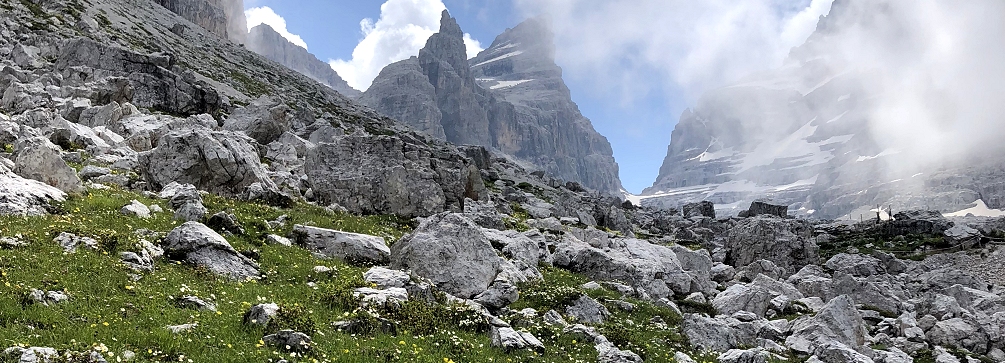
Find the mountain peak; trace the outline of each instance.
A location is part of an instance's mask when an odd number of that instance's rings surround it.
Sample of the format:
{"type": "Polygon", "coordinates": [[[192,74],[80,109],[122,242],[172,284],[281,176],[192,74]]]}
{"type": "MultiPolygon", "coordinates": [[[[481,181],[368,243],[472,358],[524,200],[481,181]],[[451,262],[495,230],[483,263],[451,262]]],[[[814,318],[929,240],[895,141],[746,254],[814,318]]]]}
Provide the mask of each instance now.
{"type": "Polygon", "coordinates": [[[448,10],[444,10],[441,15],[439,34],[450,36],[454,36],[458,38],[463,39],[463,33],[460,27],[455,18],[451,17],[448,10]]]}

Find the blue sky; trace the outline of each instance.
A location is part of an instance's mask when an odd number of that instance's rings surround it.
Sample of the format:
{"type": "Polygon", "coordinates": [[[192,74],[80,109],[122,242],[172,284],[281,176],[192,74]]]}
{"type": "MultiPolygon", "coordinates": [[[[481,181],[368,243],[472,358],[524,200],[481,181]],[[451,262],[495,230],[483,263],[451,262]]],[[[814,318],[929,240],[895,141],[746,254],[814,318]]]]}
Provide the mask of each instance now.
{"type": "Polygon", "coordinates": [[[565,80],[582,112],[612,144],[623,184],[628,191],[638,193],[653,183],[666,152],[672,130],[681,112],[696,101],[702,92],[725,84],[751,72],[778,66],[791,46],[800,44],[812,29],[820,12],[829,9],[830,0],[752,0],[738,3],[728,0],[708,0],[698,3],[685,0],[389,0],[385,15],[381,7],[387,0],[245,0],[245,8],[268,7],[285,20],[287,31],[302,38],[310,51],[323,61],[344,60],[334,66],[352,86],[366,85],[387,61],[361,59],[360,54],[393,53],[407,47],[397,58],[422,46],[426,33],[412,34],[411,42],[400,39],[405,22],[426,26],[428,32],[438,16],[426,10],[446,6],[465,32],[487,48],[497,35],[533,14],[548,13],[555,19],[558,46],[557,63],[565,69],[565,80]],[[383,38],[376,36],[365,41],[380,51],[360,45],[364,38],[360,21],[371,18],[375,29],[392,29],[383,38]]]}

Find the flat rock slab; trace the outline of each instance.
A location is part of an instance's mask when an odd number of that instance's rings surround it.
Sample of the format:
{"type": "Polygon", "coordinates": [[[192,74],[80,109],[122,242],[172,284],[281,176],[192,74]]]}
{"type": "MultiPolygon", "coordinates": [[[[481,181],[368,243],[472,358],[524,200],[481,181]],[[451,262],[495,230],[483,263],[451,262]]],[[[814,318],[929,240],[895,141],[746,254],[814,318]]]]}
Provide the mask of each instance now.
{"type": "Polygon", "coordinates": [[[339,259],[352,264],[363,265],[383,265],[390,262],[390,250],[383,237],[338,231],[329,229],[300,225],[295,225],[291,235],[294,243],[326,257],[339,259]]]}

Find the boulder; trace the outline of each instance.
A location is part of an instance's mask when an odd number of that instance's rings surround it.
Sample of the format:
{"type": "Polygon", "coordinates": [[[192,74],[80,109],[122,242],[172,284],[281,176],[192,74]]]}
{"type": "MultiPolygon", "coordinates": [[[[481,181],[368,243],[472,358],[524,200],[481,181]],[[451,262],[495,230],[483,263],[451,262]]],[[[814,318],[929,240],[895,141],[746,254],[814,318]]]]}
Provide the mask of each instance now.
{"type": "Polygon", "coordinates": [[[681,209],[682,214],[684,218],[701,217],[716,218],[714,206],[713,202],[707,201],[701,201],[703,202],[685,204],[681,209]]]}
{"type": "Polygon", "coordinates": [[[206,225],[212,229],[221,233],[229,233],[235,235],[243,235],[246,231],[237,220],[236,215],[222,211],[213,215],[207,220],[206,225]]]}
{"type": "Polygon", "coordinates": [[[809,222],[800,220],[775,218],[771,217],[754,217],[741,220],[727,233],[724,246],[727,252],[725,263],[734,266],[745,266],[755,261],[763,259],[771,261],[786,271],[786,275],[795,273],[804,266],[817,262],[818,254],[818,248],[812,236],[813,229],[809,222]]]}
{"type": "Polygon", "coordinates": [[[601,335],[596,338],[595,343],[595,348],[598,352],[597,363],[642,363],[643,359],[638,355],[632,351],[619,349],[605,337],[601,335]]]}
{"type": "Polygon", "coordinates": [[[38,181],[24,178],[16,174],[1,162],[0,164],[0,216],[11,215],[40,215],[48,213],[54,207],[49,203],[65,201],[66,193],[56,188],[38,181]]]}
{"type": "Polygon", "coordinates": [[[366,281],[374,284],[379,288],[383,289],[395,287],[404,288],[410,281],[410,276],[406,273],[402,271],[388,269],[383,267],[375,266],[366,271],[363,276],[366,281]]]}
{"type": "Polygon", "coordinates": [[[337,203],[351,212],[361,214],[392,214],[407,217],[423,217],[446,211],[460,211],[465,197],[477,200],[486,193],[479,171],[458,154],[437,151],[429,146],[415,141],[408,141],[396,136],[345,135],[335,137],[329,142],[319,143],[317,147],[309,150],[304,167],[315,196],[324,204],[337,203]]]}
{"type": "Polygon", "coordinates": [[[329,229],[300,225],[295,225],[290,237],[294,243],[320,255],[345,261],[352,264],[363,265],[374,265],[387,264],[390,260],[391,251],[382,237],[338,231],[329,229]]]}
{"type": "Polygon", "coordinates": [[[830,300],[815,316],[800,318],[793,322],[792,333],[784,342],[787,346],[797,352],[820,355],[819,349],[826,346],[832,346],[827,350],[836,350],[838,345],[853,349],[862,346],[866,343],[866,330],[862,318],[851,297],[843,295],[830,300]]]}
{"type": "Polygon", "coordinates": [[[719,363],[765,363],[769,362],[771,358],[771,354],[762,348],[755,348],[746,350],[738,349],[731,349],[724,353],[720,354],[717,358],[719,363]]]}
{"type": "Polygon", "coordinates": [[[566,314],[574,319],[574,323],[578,323],[591,325],[602,324],[611,314],[606,307],[595,300],[586,295],[582,295],[569,306],[566,309],[566,314]]]}
{"type": "Polygon", "coordinates": [[[263,201],[282,206],[289,204],[290,200],[282,198],[277,186],[269,179],[251,139],[235,133],[194,128],[170,132],[161,137],[154,149],[139,154],[137,160],[143,177],[150,187],[160,188],[174,182],[182,184],[191,184],[198,188],[218,195],[263,201]],[[256,195],[252,199],[249,193],[253,191],[256,195]]]}
{"type": "Polygon", "coordinates": [[[471,298],[485,291],[501,271],[503,259],[498,256],[481,228],[460,214],[442,213],[427,218],[413,232],[394,244],[391,249],[391,268],[401,270],[410,271],[416,275],[429,279],[441,290],[461,298],[471,298]]]}
{"type": "Polygon", "coordinates": [[[926,332],[926,336],[931,344],[940,345],[940,346],[964,348],[977,353],[982,354],[987,352],[988,339],[986,334],[960,317],[937,322],[933,327],[926,332]]]}
{"type": "Polygon", "coordinates": [[[509,281],[505,279],[496,279],[485,291],[475,296],[473,300],[491,311],[496,311],[505,307],[516,301],[519,297],[518,288],[509,281]]]}
{"type": "Polygon", "coordinates": [[[239,253],[221,236],[211,229],[198,222],[187,222],[171,231],[165,239],[164,249],[168,257],[207,269],[213,273],[234,279],[256,279],[260,277],[259,266],[252,260],[239,253]]]}
{"type": "Polygon", "coordinates": [[[751,312],[762,318],[767,311],[773,298],[772,294],[765,288],[751,284],[747,285],[741,284],[737,284],[731,286],[724,291],[720,293],[712,300],[712,304],[719,314],[728,315],[742,311],[751,312]]]}
{"type": "Polygon", "coordinates": [[[711,280],[711,270],[704,270],[705,267],[711,268],[711,261],[699,256],[688,255],[693,266],[700,269],[689,271],[685,270],[673,249],[636,239],[613,239],[609,248],[598,248],[567,235],[557,244],[553,259],[553,264],[599,281],[617,281],[628,284],[655,299],[671,296],[677,294],[685,296],[693,292],[706,292],[714,289],[715,284],[711,280]],[[700,257],[703,263],[696,263],[700,257]]]}
{"type": "Polygon", "coordinates": [[[44,138],[36,137],[19,140],[16,147],[15,172],[22,177],[39,181],[56,188],[67,193],[79,193],[84,191],[82,183],[75,171],[62,158],[60,148],[44,138]]]}
{"type": "Polygon", "coordinates": [[[827,261],[825,265],[829,269],[842,272],[853,276],[864,277],[885,273],[885,266],[878,259],[871,256],[856,254],[841,253],[834,256],[827,261]]]}
{"type": "Polygon", "coordinates": [[[740,217],[755,217],[761,215],[766,215],[784,218],[788,218],[788,206],[775,205],[764,202],[756,201],[752,202],[745,214],[740,217]]]}
{"type": "Polygon", "coordinates": [[[535,337],[529,333],[515,330],[509,327],[492,327],[490,333],[491,343],[493,347],[501,348],[507,352],[531,348],[540,352],[545,350],[544,345],[535,337]]]}
{"type": "Polygon", "coordinates": [[[306,334],[289,330],[282,330],[274,334],[268,335],[262,338],[262,340],[267,346],[276,348],[291,352],[301,353],[310,351],[312,339],[306,334]]]}
{"type": "Polygon", "coordinates": [[[132,200],[130,204],[124,206],[120,209],[120,213],[124,215],[142,218],[149,218],[151,215],[151,210],[147,206],[140,202],[136,200],[132,200]]]}
{"type": "Polygon", "coordinates": [[[267,145],[279,139],[281,135],[289,129],[291,114],[289,107],[277,101],[264,97],[254,101],[251,105],[236,109],[226,120],[223,125],[223,130],[242,132],[263,145],[267,145]]]}

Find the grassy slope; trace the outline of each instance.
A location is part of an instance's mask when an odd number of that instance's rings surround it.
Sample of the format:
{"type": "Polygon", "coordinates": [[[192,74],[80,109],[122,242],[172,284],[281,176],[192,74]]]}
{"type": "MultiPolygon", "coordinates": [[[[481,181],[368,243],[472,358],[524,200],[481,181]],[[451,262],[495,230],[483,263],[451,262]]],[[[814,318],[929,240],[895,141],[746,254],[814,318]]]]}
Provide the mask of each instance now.
{"type": "MultiPolygon", "coordinates": [[[[362,283],[362,269],[329,260],[319,260],[300,248],[262,245],[264,233],[287,234],[294,222],[384,236],[391,242],[410,230],[406,223],[391,217],[357,217],[332,213],[306,204],[283,210],[206,195],[206,204],[211,213],[223,210],[233,211],[248,231],[247,235],[227,237],[237,250],[257,250],[265,279],[257,282],[234,282],[170,261],[158,261],[155,273],[142,274],[140,279],[118,261],[118,251],[134,250],[141,237],[133,232],[141,228],[164,234],[179,224],[166,212],[145,220],[121,215],[117,210],[133,199],[166,207],[166,203],[123,190],[90,191],[63,204],[64,215],[0,218],[0,236],[19,236],[31,246],[0,251],[0,346],[45,346],[82,351],[96,347],[107,349],[112,361],[126,349],[137,353],[137,361],[254,362],[291,358],[289,354],[261,345],[262,335],[280,328],[313,330],[314,352],[294,361],[370,362],[521,362],[594,362],[596,353],[591,344],[578,341],[537,321],[528,322],[524,328],[536,334],[549,349],[543,354],[526,351],[506,353],[492,347],[483,326],[461,323],[470,312],[450,306],[427,307],[410,303],[402,311],[380,310],[383,315],[403,321],[397,334],[347,334],[336,331],[329,323],[361,314],[351,306],[331,302],[362,283]],[[242,316],[252,304],[273,301],[283,306],[283,320],[267,328],[251,328],[241,325],[242,316]],[[66,254],[51,239],[65,230],[100,240],[103,250],[66,254]],[[55,307],[24,303],[24,297],[31,288],[65,291],[72,299],[55,307]],[[214,302],[220,312],[200,312],[175,307],[171,298],[192,294],[214,302]],[[269,231],[265,221],[287,214],[291,221],[279,231],[269,231]],[[181,334],[170,334],[164,326],[198,322],[196,330],[181,334]],[[317,265],[332,267],[334,273],[316,274],[312,268],[317,265]]],[[[635,350],[652,362],[669,362],[673,351],[686,346],[677,331],[678,315],[637,301],[639,308],[630,313],[609,306],[615,317],[599,329],[620,346],[635,350]],[[648,323],[656,315],[672,326],[662,330],[648,323]]],[[[560,308],[562,300],[583,292],[577,287],[587,279],[556,269],[544,269],[547,282],[524,287],[524,298],[513,308],[560,308]]],[[[613,292],[604,290],[587,292],[597,298],[615,298],[613,292]]]]}

